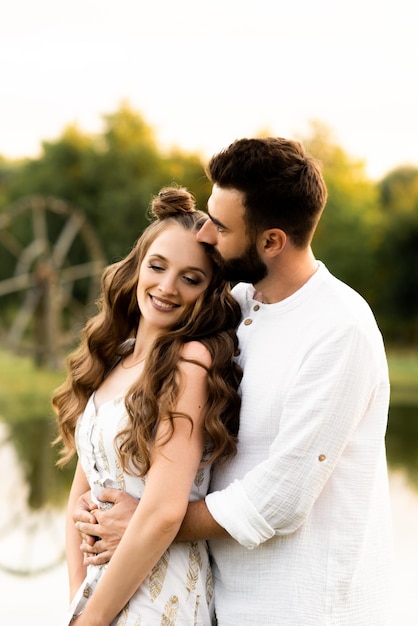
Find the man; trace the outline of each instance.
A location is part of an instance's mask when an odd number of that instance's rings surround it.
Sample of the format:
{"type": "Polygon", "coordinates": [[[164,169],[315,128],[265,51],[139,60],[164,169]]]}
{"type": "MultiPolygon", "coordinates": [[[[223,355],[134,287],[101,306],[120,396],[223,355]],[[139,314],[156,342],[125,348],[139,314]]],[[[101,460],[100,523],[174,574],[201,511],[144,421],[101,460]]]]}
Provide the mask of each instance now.
{"type": "MultiPolygon", "coordinates": [[[[360,295],[331,275],[315,258],[310,244],[326,202],[326,187],[318,164],[299,143],[281,138],[240,139],[211,159],[207,173],[214,187],[208,202],[209,220],[198,234],[198,239],[213,246],[223,261],[227,278],[242,281],[233,289],[244,316],[239,328],[240,354],[238,358],[244,370],[238,452],[235,458],[214,469],[210,493],[205,500],[191,503],[178,540],[208,538],[214,564],[216,614],[219,626],[327,626],[381,626],[388,623],[391,561],[391,521],[385,446],[389,393],[388,369],[382,339],[371,310],[360,295]]],[[[106,489],[102,498],[116,503],[112,510],[98,513],[99,524],[81,523],[95,520],[85,509],[91,508],[87,495],[74,514],[80,532],[101,537],[93,546],[84,546],[94,564],[109,559],[134,507],[125,494],[106,489]]]]}

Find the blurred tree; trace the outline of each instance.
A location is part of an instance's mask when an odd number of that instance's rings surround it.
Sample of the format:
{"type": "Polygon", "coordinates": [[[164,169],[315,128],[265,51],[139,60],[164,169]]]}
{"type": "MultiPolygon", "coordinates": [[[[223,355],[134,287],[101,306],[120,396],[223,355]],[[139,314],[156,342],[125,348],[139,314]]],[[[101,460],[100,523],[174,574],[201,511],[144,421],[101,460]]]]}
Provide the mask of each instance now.
{"type": "Polygon", "coordinates": [[[22,160],[13,160],[7,159],[0,154],[0,212],[8,201],[10,194],[10,189],[17,172],[22,168],[23,162],[22,160]]]}
{"type": "Polygon", "coordinates": [[[378,251],[379,264],[381,271],[379,286],[379,310],[381,310],[387,332],[391,340],[408,344],[418,343],[418,264],[417,260],[418,242],[418,167],[404,166],[395,169],[384,177],[378,186],[384,220],[385,234],[378,251]]]}
{"type": "Polygon", "coordinates": [[[199,155],[184,153],[177,149],[167,153],[161,152],[156,143],[153,130],[147,125],[142,116],[123,103],[115,113],[104,116],[104,132],[97,136],[82,133],[76,125],[68,126],[57,140],[43,143],[43,152],[39,158],[26,161],[14,178],[8,194],[8,202],[33,193],[60,197],[85,212],[95,228],[109,262],[125,255],[148,222],[146,213],[153,195],[164,185],[175,183],[187,186],[195,196],[199,205],[204,207],[208,193],[208,186],[199,155]]]}
{"type": "Polygon", "coordinates": [[[321,161],[324,175],[328,190],[328,201],[313,241],[315,255],[324,262],[333,273],[361,293],[373,307],[377,301],[376,284],[377,263],[376,252],[383,236],[382,223],[376,187],[366,176],[364,162],[350,158],[343,149],[336,144],[329,129],[321,123],[313,122],[311,126],[311,136],[302,140],[310,153],[321,161]]]}

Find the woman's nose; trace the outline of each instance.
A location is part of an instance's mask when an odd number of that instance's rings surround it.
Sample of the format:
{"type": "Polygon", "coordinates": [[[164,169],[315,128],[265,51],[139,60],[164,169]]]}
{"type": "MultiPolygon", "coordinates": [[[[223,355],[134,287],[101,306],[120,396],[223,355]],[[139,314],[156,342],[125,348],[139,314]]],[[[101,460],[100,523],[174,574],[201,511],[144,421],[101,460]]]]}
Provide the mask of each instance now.
{"type": "Polygon", "coordinates": [[[176,277],[167,272],[161,276],[161,278],[158,287],[161,293],[170,294],[177,294],[177,284],[176,277]]]}

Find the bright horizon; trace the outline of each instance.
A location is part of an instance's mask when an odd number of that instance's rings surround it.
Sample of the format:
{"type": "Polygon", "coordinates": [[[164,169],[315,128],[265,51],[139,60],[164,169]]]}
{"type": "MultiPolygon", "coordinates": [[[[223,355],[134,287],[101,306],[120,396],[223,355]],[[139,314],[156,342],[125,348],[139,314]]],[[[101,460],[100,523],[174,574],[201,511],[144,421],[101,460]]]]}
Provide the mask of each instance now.
{"type": "Polygon", "coordinates": [[[407,0],[354,0],[344,3],[333,0],[303,0],[280,7],[278,0],[175,0],[154,0],[149,5],[139,0],[74,0],[70,2],[15,0],[3,7],[0,25],[0,52],[2,64],[0,111],[0,156],[12,158],[38,155],[42,141],[56,140],[67,126],[75,122],[84,133],[101,132],[103,115],[114,113],[125,99],[153,129],[160,146],[199,152],[205,159],[237,138],[268,130],[271,134],[292,137],[309,136],[310,121],[318,121],[329,128],[335,140],[351,157],[364,161],[369,177],[380,178],[394,168],[406,164],[418,166],[418,46],[416,39],[418,8],[407,0]]]}

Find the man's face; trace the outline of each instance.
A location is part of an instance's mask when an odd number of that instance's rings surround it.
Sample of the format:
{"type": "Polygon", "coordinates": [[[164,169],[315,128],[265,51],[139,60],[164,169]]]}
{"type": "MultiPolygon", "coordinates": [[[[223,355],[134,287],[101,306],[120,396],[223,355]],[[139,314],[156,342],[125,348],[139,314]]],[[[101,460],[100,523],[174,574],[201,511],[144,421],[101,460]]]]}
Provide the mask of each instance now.
{"type": "Polygon", "coordinates": [[[256,241],[248,236],[245,219],[245,209],[242,192],[235,189],[222,188],[215,184],[208,202],[208,213],[210,218],[203,226],[197,234],[198,241],[212,245],[216,251],[226,279],[232,281],[242,281],[255,284],[267,275],[267,267],[261,259],[257,250],[256,241]]]}

